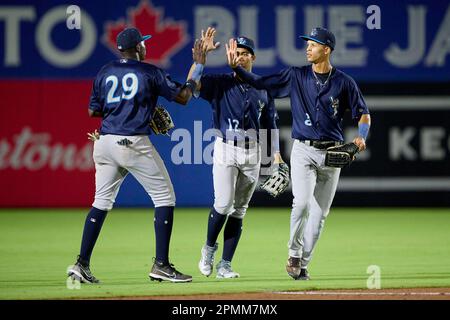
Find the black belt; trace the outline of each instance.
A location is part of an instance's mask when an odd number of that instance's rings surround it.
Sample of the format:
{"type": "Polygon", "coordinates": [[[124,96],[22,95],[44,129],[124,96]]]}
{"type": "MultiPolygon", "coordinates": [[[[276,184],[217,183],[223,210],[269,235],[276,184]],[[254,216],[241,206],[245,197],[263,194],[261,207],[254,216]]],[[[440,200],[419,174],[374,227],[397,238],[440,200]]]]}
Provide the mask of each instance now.
{"type": "Polygon", "coordinates": [[[330,141],[312,140],[297,140],[300,141],[300,142],[318,149],[326,149],[330,147],[340,145],[344,143],[340,141],[330,141]]]}
{"type": "Polygon", "coordinates": [[[257,143],[257,141],[253,140],[247,140],[247,138],[244,142],[244,140],[226,140],[225,138],[221,138],[222,142],[232,145],[236,147],[240,147],[243,148],[248,149],[256,147],[257,143]]]}

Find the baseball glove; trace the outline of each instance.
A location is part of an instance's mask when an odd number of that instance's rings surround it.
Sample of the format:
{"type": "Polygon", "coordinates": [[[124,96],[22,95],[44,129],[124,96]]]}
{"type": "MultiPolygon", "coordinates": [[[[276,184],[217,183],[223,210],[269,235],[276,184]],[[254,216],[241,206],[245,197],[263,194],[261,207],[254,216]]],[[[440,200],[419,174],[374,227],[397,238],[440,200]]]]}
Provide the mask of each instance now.
{"type": "Polygon", "coordinates": [[[168,111],[161,105],[157,105],[153,113],[152,118],[150,122],[150,126],[155,134],[161,134],[168,135],[168,133],[173,127],[174,129],[174,124],[170,115],[168,111]]]}
{"type": "Polygon", "coordinates": [[[260,188],[270,194],[271,196],[276,197],[280,194],[284,192],[289,185],[290,180],[289,173],[289,166],[285,163],[280,163],[274,173],[265,180],[260,186],[260,188]]]}
{"type": "Polygon", "coordinates": [[[331,167],[342,168],[351,164],[354,160],[356,154],[359,150],[358,146],[354,142],[341,145],[328,148],[327,149],[325,160],[325,165],[331,167]]]}

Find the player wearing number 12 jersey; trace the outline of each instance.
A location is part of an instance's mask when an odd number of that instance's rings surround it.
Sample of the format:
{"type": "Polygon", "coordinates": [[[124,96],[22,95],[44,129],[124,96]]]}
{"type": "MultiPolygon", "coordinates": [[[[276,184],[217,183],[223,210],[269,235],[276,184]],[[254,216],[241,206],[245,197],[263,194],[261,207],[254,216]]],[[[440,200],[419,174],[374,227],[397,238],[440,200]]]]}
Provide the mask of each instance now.
{"type": "MultiPolygon", "coordinates": [[[[171,180],[163,161],[149,138],[151,131],[149,124],[159,96],[181,104],[186,104],[192,96],[192,89],[197,84],[191,79],[183,86],[176,83],[162,70],[155,66],[141,62],[145,59],[146,51],[144,41],[152,36],[143,36],[136,28],[127,28],[117,36],[117,45],[122,55],[121,59],[107,64],[99,72],[93,85],[89,108],[89,116],[101,117],[102,121],[99,139],[95,142],[93,155],[96,171],[95,177],[96,187],[94,202],[85,222],[80,252],[76,264],[68,268],[68,276],[83,283],[96,283],[100,282],[92,274],[89,267],[91,255],[107,213],[112,208],[121,185],[128,173],[134,176],[151,198],[155,205],[154,222],[156,245],[156,257],[149,275],[152,280],[167,280],[173,282],[189,282],[193,278],[177,271],[169,261],[169,246],[172,230],[175,201],[175,195],[171,180]]],[[[194,58],[200,52],[194,51],[194,58]]]]}
{"type": "MultiPolygon", "coordinates": [[[[213,165],[214,203],[209,214],[206,242],[201,250],[201,256],[198,266],[201,273],[206,276],[210,276],[213,272],[214,262],[214,255],[218,248],[216,241],[224,226],[224,242],[222,258],[216,266],[217,270],[216,278],[236,278],[241,276],[231,268],[231,263],[241,235],[243,222],[249,203],[257,184],[261,165],[260,129],[277,129],[276,124],[277,116],[273,100],[265,90],[257,90],[242,81],[233,73],[225,74],[204,74],[197,88],[200,96],[211,104],[212,109],[213,127],[218,131],[214,146],[213,165]]],[[[245,37],[237,37],[239,61],[240,65],[250,71],[255,57],[253,40],[245,37]]],[[[208,28],[204,35],[202,31],[202,40],[208,51],[216,49],[218,45],[213,42],[215,28],[208,28]]],[[[277,130],[273,130],[274,134],[272,148],[275,159],[274,163],[282,162],[279,151],[277,130]]],[[[199,69],[198,64],[191,68],[199,69]]]]}

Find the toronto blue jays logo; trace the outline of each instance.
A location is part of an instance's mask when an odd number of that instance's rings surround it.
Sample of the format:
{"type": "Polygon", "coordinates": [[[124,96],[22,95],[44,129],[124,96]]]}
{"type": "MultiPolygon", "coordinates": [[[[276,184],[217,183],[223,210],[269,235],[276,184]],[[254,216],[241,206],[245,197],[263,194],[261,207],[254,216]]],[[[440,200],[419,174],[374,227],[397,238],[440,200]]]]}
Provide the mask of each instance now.
{"type": "Polygon", "coordinates": [[[339,99],[333,99],[332,95],[331,97],[330,95],[331,107],[333,110],[333,117],[336,117],[338,112],[339,104],[339,99]]]}

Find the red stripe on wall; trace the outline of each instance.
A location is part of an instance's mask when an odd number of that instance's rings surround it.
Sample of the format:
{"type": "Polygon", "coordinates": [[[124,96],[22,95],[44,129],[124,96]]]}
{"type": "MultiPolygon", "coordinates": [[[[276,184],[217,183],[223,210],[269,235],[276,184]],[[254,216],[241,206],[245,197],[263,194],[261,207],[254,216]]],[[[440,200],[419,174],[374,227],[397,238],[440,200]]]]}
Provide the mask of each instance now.
{"type": "Polygon", "coordinates": [[[94,165],[92,159],[92,142],[88,141],[86,133],[99,127],[101,120],[89,118],[87,112],[92,81],[28,80],[0,80],[0,87],[2,116],[0,120],[0,207],[37,207],[90,206],[93,200],[94,188],[94,165]]]}

